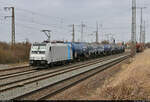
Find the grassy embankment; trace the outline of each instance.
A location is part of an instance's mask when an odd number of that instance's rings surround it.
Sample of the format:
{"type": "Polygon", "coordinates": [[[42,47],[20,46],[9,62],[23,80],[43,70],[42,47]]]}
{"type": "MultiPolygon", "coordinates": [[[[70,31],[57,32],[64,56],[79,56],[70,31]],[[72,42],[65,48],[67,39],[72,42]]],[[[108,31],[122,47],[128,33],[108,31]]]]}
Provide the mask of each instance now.
{"type": "Polygon", "coordinates": [[[13,51],[11,48],[11,45],[7,43],[3,42],[0,42],[0,64],[5,64],[16,63],[27,62],[29,57],[30,43],[16,43],[13,51]]]}

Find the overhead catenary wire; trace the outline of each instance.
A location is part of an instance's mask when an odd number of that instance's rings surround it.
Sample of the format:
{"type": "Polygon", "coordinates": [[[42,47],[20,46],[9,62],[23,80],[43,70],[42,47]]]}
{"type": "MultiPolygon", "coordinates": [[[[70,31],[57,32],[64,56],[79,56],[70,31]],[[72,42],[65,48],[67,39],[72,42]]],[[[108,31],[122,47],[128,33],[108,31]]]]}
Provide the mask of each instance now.
{"type": "MultiPolygon", "coordinates": [[[[17,10],[23,11],[29,13],[33,15],[40,16],[50,19],[51,18],[52,20],[53,16],[51,16],[44,14],[38,13],[30,10],[24,9],[17,7],[16,11],[17,10]]],[[[60,17],[53,17],[58,19],[56,20],[62,20],[63,19],[64,21],[64,18],[60,17]]]]}
{"type": "Polygon", "coordinates": [[[40,23],[36,21],[33,22],[33,21],[23,19],[19,18],[17,18],[17,20],[31,24],[37,24],[43,26],[56,27],[58,27],[54,24],[48,24],[40,23]]]}
{"type": "MultiPolygon", "coordinates": [[[[59,23],[58,25],[56,24],[49,24],[38,22],[35,20],[34,21],[32,17],[31,19],[33,20],[26,20],[19,17],[21,16],[17,16],[17,20],[20,20],[24,22],[25,21],[31,24],[32,23],[44,26],[54,27],[52,28],[56,27],[54,28],[64,29],[62,30],[67,29],[63,26],[59,27],[59,23]]],[[[49,16],[35,12],[33,12],[33,11],[20,8],[15,9],[18,10],[18,9],[22,11],[24,11],[28,13],[31,13],[33,17],[33,14],[37,16],[38,14],[38,16],[47,17],[49,20],[50,17],[53,18],[50,16],[49,16]]],[[[58,17],[54,17],[61,20],[61,25],[62,23],[62,18],[58,17]]],[[[64,20],[64,19],[63,18],[63,20],[64,20]]],[[[63,23],[63,25],[64,25],[64,24],[63,23]]],[[[66,25],[67,25],[67,24],[66,23],[66,25]]]]}
{"type": "MultiPolygon", "coordinates": [[[[36,24],[36,26],[40,28],[41,26],[46,27],[51,27],[54,25],[52,24],[46,24],[42,22],[42,23],[38,21],[34,20],[33,21],[31,20],[23,20],[23,18],[22,18],[17,18],[17,20],[21,21],[21,19],[22,19],[22,23],[23,22],[25,22],[27,23],[22,25],[27,26],[28,26],[28,24],[31,26],[30,24],[34,24],[32,25],[36,24]]],[[[21,10],[19,11],[24,11],[28,13],[30,13],[36,16],[39,16],[43,18],[44,17],[45,18],[49,18],[49,16],[45,15],[35,12],[33,13],[30,9],[29,11],[25,9],[26,10],[21,10]]],[[[60,31],[65,29],[68,30],[66,27],[67,26],[62,26],[63,28],[60,27],[59,29],[59,25],[56,26],[52,29],[56,29],[60,31]]],[[[85,31],[90,32],[96,31],[95,30],[96,28],[91,26],[86,28],[86,29],[89,29],[85,31]]],[[[119,28],[115,28],[111,27],[113,28],[102,28],[106,30],[113,29],[121,29],[118,27],[119,28]]],[[[27,27],[30,29],[32,28],[27,27]]],[[[124,29],[123,27],[122,29],[124,29]]],[[[58,18],[59,20],[59,17],[58,18]]]]}

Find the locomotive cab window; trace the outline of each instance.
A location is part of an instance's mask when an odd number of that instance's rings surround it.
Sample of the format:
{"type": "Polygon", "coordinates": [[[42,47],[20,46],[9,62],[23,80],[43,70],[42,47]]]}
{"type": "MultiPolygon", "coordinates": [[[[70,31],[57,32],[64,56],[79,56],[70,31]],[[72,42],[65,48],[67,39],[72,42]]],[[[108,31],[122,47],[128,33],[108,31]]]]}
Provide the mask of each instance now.
{"type": "Polygon", "coordinates": [[[51,51],[51,47],[50,46],[49,51],[51,51]]]}

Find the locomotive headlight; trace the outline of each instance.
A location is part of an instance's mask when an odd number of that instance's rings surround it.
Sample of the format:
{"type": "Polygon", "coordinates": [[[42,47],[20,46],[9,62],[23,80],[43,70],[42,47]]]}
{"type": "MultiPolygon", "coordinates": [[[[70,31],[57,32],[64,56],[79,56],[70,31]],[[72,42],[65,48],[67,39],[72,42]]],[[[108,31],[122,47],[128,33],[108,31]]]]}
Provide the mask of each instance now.
{"type": "Polygon", "coordinates": [[[32,60],[30,60],[30,64],[33,64],[35,62],[32,60]]]}
{"type": "Polygon", "coordinates": [[[30,57],[31,60],[35,59],[33,58],[35,57],[30,57]]]}
{"type": "Polygon", "coordinates": [[[41,57],[41,60],[45,60],[45,57],[41,57]]]}

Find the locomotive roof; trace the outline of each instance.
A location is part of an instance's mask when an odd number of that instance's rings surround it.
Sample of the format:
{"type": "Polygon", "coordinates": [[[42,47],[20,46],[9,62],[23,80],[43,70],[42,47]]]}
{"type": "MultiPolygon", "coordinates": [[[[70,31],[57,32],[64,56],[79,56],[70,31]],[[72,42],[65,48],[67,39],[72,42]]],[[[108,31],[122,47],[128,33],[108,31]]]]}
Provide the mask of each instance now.
{"type": "Polygon", "coordinates": [[[53,46],[67,46],[69,44],[61,43],[33,43],[33,46],[44,46],[48,45],[53,46]]]}

